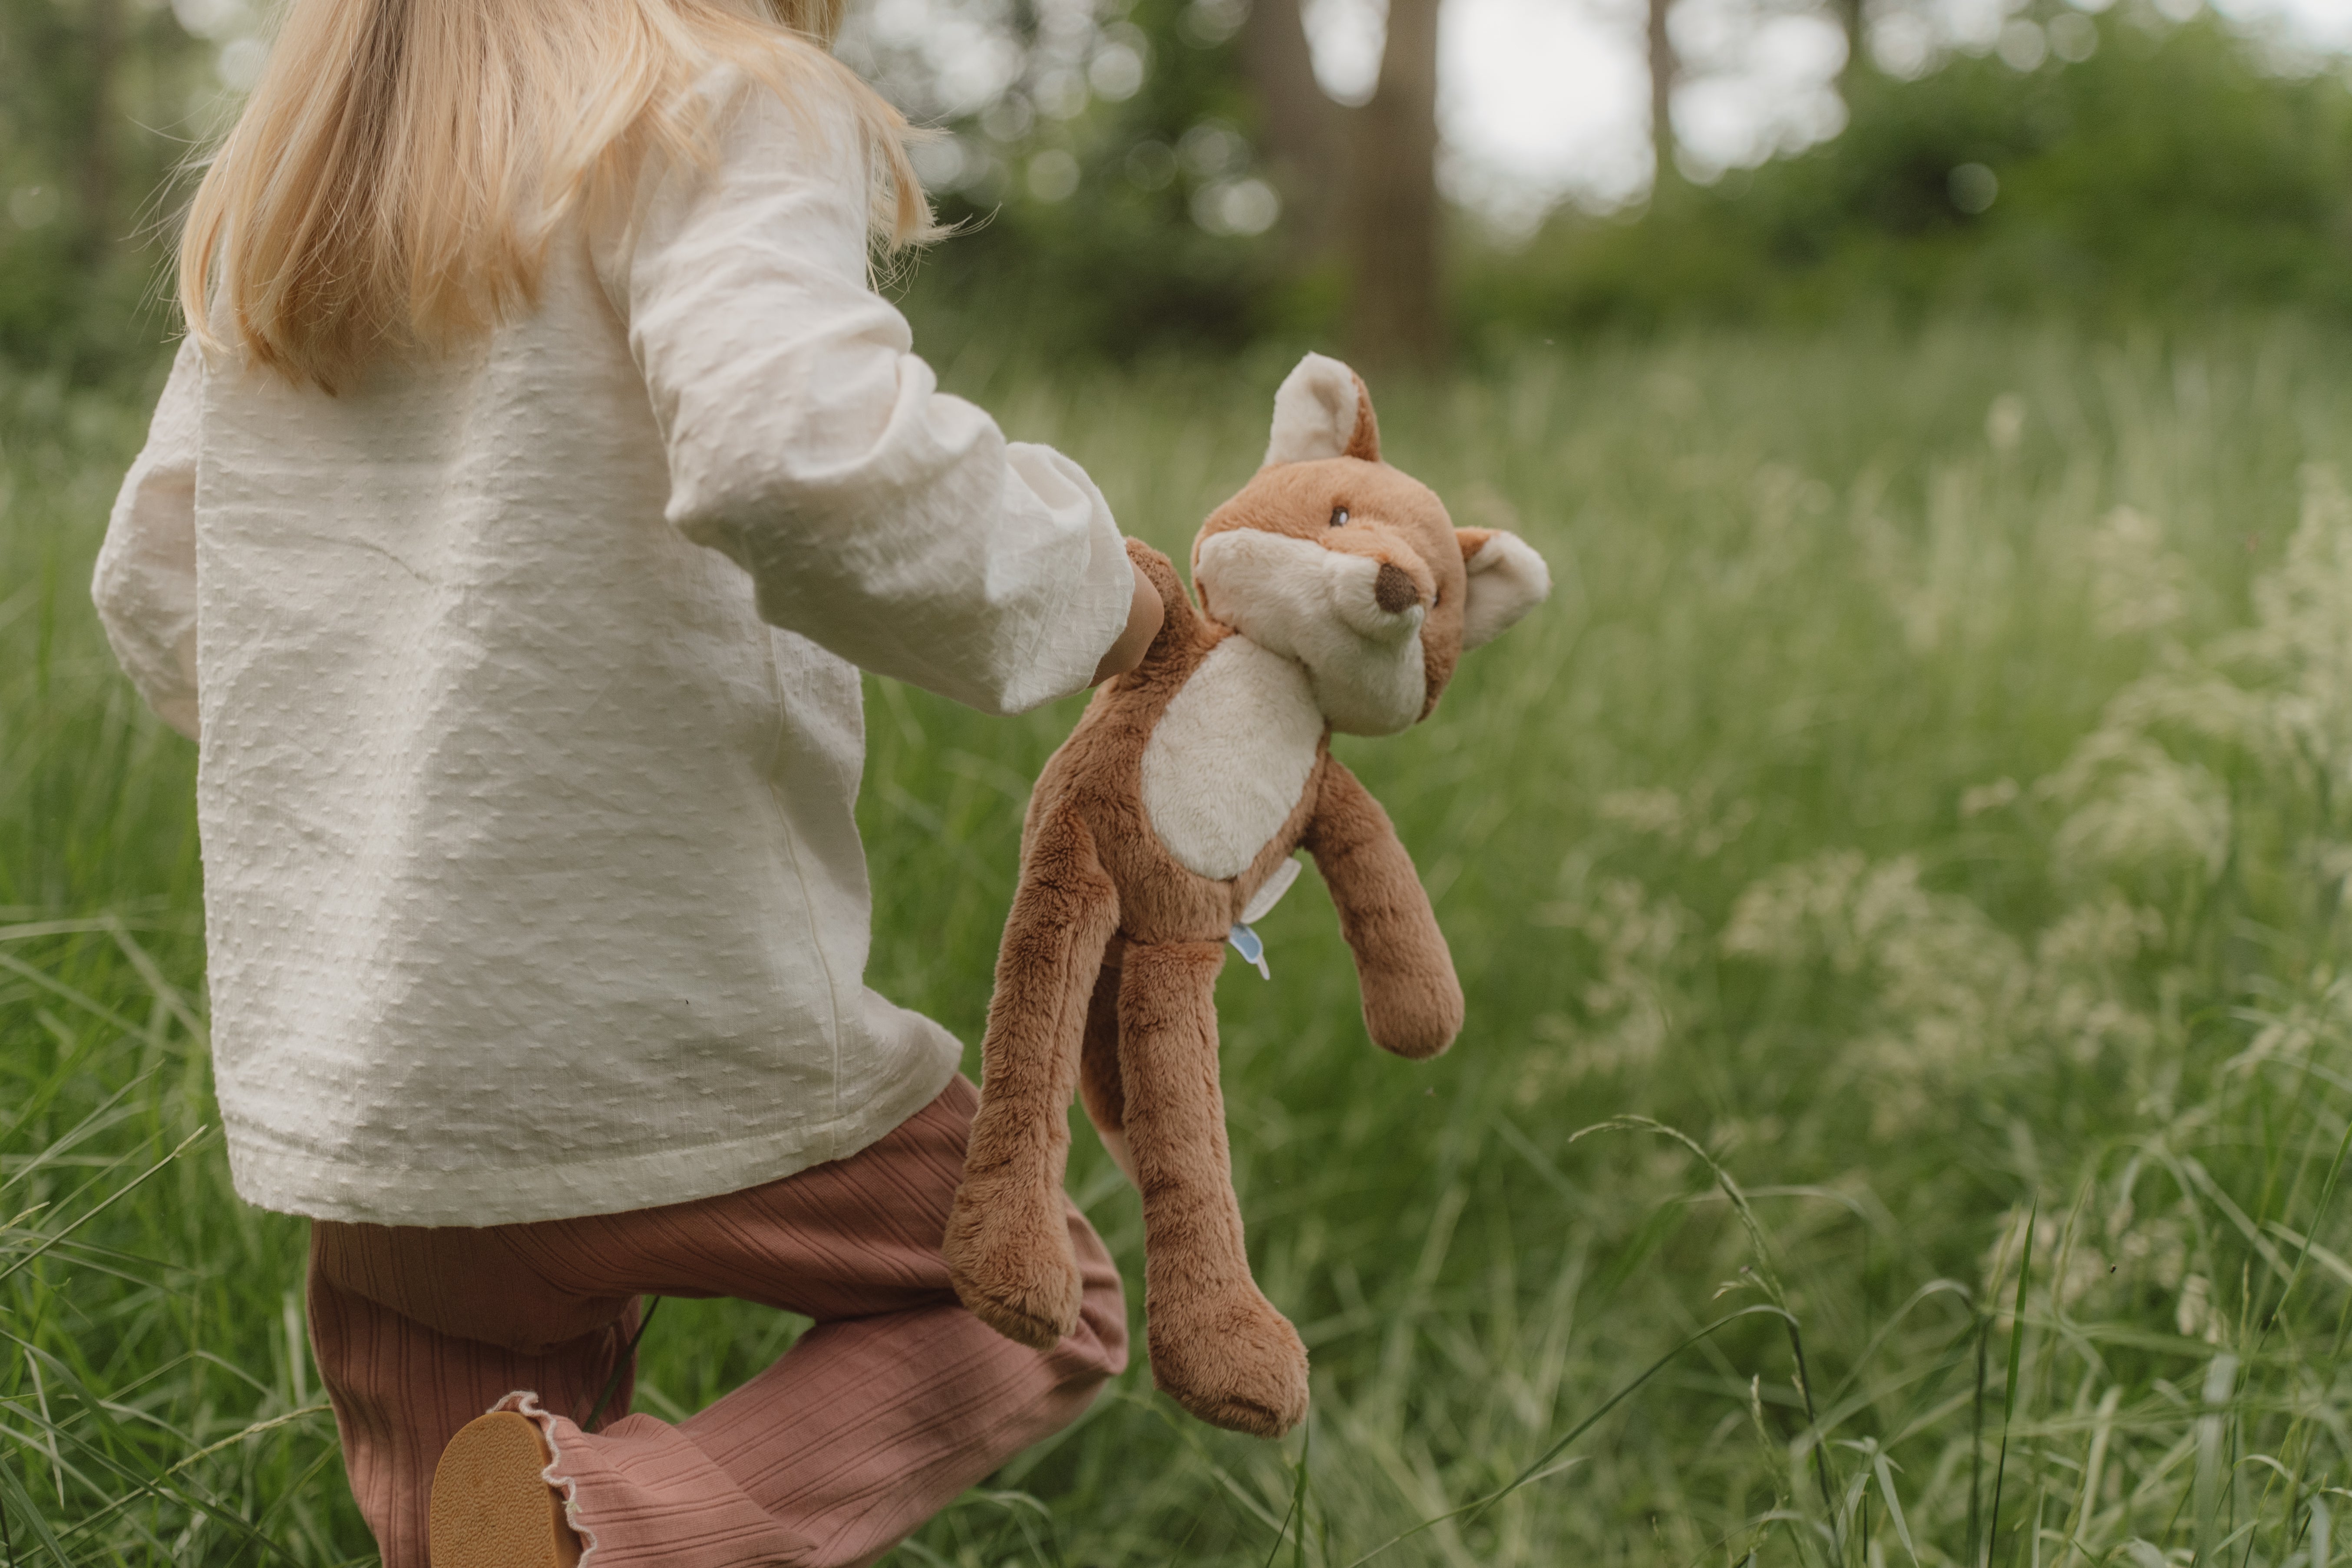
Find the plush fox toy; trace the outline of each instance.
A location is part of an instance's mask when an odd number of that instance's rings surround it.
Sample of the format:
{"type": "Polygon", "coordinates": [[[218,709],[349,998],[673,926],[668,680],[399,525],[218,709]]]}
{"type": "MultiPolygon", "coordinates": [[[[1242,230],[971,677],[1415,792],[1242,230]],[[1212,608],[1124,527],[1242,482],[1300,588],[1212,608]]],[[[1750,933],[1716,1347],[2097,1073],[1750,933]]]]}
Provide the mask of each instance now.
{"type": "Polygon", "coordinates": [[[1429,714],[1465,649],[1487,642],[1548,595],[1549,573],[1533,549],[1506,531],[1454,529],[1433,492],[1382,461],[1370,394],[1344,363],[1309,354],[1280,386],[1265,462],[1245,489],[1209,517],[1192,546],[1198,612],[1165,556],[1129,543],[1163,597],[1165,624],[1139,667],[1103,687],[1039,778],[1025,819],[1021,879],[1003,940],[983,1049],[984,1086],[944,1245],[956,1290],[969,1310],[1012,1339],[1044,1349],[1077,1326],[1081,1284],[1061,1205],[1073,1087],[1144,1202],[1148,1341],[1156,1384],[1196,1415],[1217,1426],[1276,1437],[1301,1419],[1307,1401],[1307,1355],[1297,1333],[1252,1280],[1231,1176],[1219,1079],[1213,986],[1226,947],[1297,874],[1294,850],[1307,848],[1328,886],[1355,958],[1370,1038],[1412,1059],[1442,1053],[1461,1027],[1465,1006],[1449,952],[1412,862],[1381,806],[1328,752],[1329,733],[1394,734],[1429,714]]]}

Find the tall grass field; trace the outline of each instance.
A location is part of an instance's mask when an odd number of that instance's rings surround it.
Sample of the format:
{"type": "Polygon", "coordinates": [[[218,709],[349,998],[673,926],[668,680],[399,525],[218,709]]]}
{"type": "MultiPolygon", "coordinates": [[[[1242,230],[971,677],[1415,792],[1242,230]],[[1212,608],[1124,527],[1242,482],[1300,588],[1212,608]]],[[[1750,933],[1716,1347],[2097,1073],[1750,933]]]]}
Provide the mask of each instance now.
{"type": "MultiPolygon", "coordinates": [[[[1448,1057],[1412,1065],[1370,1046],[1334,914],[1311,877],[1263,925],[1273,978],[1232,963],[1219,989],[1235,1173],[1259,1279],[1311,1348],[1313,1415],[1278,1446],[1214,1432],[1153,1394],[1140,1358],[1082,1423],[1007,1467],[898,1551],[898,1565],[1843,1565],[2330,1564],[2352,1534],[2352,1002],[2343,900],[2352,870],[2352,342],[2293,322],[2110,339],[1999,324],[1550,349],[1442,382],[1376,385],[1390,458],[1447,497],[1458,522],[1519,529],[1552,563],[1552,602],[1465,665],[1436,714],[1403,737],[1337,743],[1397,820],[1454,947],[1470,1021],[1448,1057]]],[[[372,1561],[303,1338],[300,1221],[245,1208],[231,1194],[208,1086],[193,749],[146,715],[110,659],[86,598],[90,561],[144,408],[0,375],[0,1563],[347,1564],[372,1561]]],[[[873,984],[978,1040],[1028,784],[1077,703],[1005,721],[876,682],[862,810],[877,900],[873,984]]],[[[1281,361],[1048,375],[964,355],[948,380],[1096,473],[1126,527],[1173,552],[1255,464],[1281,361]]],[[[740,1304],[677,1300],[645,1340],[638,1408],[677,1417],[776,1356],[799,1325],[740,1304]]],[[[1080,1122],[1070,1185],[1141,1291],[1139,1204],[1080,1122]]]]}

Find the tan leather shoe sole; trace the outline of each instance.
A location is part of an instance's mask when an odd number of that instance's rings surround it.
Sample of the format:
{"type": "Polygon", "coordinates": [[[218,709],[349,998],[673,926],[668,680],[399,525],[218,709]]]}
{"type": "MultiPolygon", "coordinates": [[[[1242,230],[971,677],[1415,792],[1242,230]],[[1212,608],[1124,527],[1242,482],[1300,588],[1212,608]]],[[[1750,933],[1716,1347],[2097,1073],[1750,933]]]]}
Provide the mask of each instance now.
{"type": "Polygon", "coordinates": [[[451,1439],[436,1465],[429,1504],[429,1561],[432,1568],[575,1568],[581,1554],[579,1541],[565,1522],[561,1494],[541,1478],[551,1458],[535,1422],[517,1412],[501,1410],[470,1421],[451,1439]]]}

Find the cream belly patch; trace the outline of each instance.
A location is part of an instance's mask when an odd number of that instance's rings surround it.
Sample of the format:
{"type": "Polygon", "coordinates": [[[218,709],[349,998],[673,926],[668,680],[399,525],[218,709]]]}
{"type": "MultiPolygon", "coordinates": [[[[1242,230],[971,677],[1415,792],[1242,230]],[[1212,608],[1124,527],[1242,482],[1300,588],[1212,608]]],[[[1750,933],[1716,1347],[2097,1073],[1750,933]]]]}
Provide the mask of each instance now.
{"type": "Polygon", "coordinates": [[[1315,763],[1326,726],[1304,668],[1236,634],[1219,642],[1168,705],[1147,744],[1140,763],[1142,802],[1153,830],[1177,861],[1201,876],[1223,881],[1243,872],[1296,808],[1315,763]]]}

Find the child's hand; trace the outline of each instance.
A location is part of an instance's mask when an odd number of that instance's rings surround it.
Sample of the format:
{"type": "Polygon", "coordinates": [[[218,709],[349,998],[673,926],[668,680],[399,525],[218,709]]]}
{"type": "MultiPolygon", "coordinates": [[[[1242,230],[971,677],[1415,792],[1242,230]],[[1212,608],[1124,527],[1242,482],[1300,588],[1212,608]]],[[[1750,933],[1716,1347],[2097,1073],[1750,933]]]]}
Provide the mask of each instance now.
{"type": "Polygon", "coordinates": [[[1088,685],[1093,686],[1134,668],[1141,661],[1163,625],[1164,608],[1160,594],[1140,566],[1133,566],[1134,586],[1127,626],[1101,660],[1088,685]]]}

